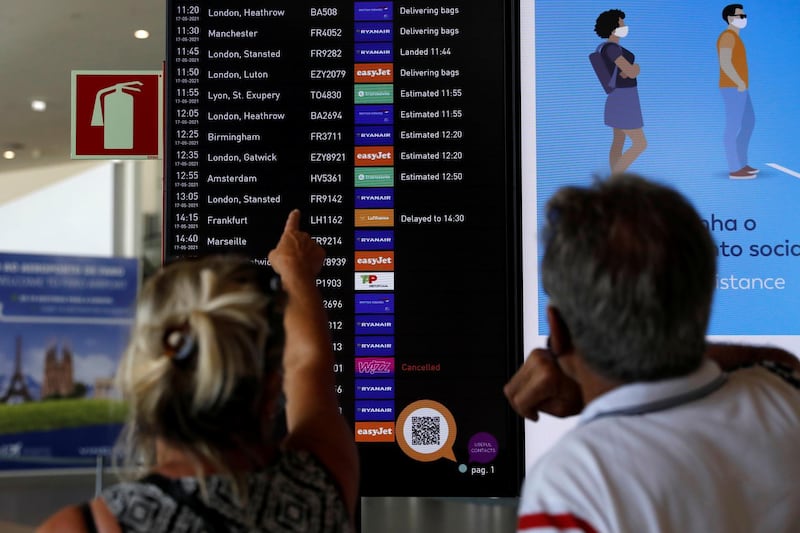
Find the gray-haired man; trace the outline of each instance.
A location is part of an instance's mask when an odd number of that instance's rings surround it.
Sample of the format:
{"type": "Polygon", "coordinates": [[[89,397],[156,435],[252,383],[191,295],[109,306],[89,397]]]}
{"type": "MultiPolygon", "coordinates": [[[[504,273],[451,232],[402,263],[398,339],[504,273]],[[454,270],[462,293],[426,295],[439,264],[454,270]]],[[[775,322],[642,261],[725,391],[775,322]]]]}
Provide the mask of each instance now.
{"type": "Polygon", "coordinates": [[[586,188],[569,187],[559,190],[547,205],[541,280],[550,300],[547,310],[551,350],[535,350],[505,390],[517,412],[534,419],[539,411],[560,415],[581,414],[578,425],[529,471],[521,496],[518,531],[788,531],[800,524],[800,462],[796,455],[800,438],[800,392],[790,368],[781,376],[761,366],[725,374],[711,357],[730,364],[733,359],[769,358],[769,369],[781,370],[775,360],[795,361],[781,350],[755,350],[751,358],[747,347],[706,347],[705,340],[716,276],[716,250],[710,234],[689,202],[674,190],[633,176],[618,176],[586,188]]]}

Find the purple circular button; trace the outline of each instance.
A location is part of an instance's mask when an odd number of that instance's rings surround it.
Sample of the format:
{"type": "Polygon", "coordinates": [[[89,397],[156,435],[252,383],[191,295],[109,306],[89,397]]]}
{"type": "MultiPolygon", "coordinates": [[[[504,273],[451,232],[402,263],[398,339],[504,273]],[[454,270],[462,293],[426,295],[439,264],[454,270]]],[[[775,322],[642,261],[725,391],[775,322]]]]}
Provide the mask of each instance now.
{"type": "Polygon", "coordinates": [[[499,448],[497,439],[491,434],[484,432],[480,432],[471,437],[468,444],[468,451],[469,461],[484,464],[493,461],[498,454],[499,448]]]}

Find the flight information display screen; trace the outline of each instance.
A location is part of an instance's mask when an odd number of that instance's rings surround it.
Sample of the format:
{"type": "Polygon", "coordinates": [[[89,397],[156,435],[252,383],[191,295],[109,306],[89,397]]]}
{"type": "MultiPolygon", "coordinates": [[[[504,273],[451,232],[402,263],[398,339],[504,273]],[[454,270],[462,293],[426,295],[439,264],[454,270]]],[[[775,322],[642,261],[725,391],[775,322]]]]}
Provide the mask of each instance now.
{"type": "Polygon", "coordinates": [[[302,225],[328,252],[318,282],[329,318],[341,413],[350,420],[362,459],[363,496],[517,496],[523,471],[522,426],[502,395],[502,386],[519,364],[522,352],[516,123],[515,16],[512,2],[424,1],[275,1],[259,4],[226,0],[169,0],[168,9],[164,258],[222,253],[244,254],[261,264],[278,239],[287,214],[296,207],[303,211],[302,225]]]}

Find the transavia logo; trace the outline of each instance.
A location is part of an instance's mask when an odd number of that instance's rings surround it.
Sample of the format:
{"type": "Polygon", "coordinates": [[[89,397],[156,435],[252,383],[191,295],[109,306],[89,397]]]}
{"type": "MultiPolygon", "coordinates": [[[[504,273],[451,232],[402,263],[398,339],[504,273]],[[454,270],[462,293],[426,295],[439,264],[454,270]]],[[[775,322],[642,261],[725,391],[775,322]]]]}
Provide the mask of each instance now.
{"type": "Polygon", "coordinates": [[[356,84],[354,87],[354,104],[391,104],[394,99],[394,84],[356,84]]]}
{"type": "Polygon", "coordinates": [[[392,250],[394,247],[394,230],[356,230],[354,236],[354,246],[356,251],[371,250],[392,250]]]}
{"type": "Polygon", "coordinates": [[[393,19],[393,2],[366,1],[368,2],[355,2],[354,7],[354,21],[387,21],[393,19]]]}
{"type": "Polygon", "coordinates": [[[378,125],[382,124],[387,125],[394,123],[394,106],[389,104],[384,105],[356,105],[354,113],[354,121],[356,125],[367,125],[374,124],[378,125]]]}
{"type": "Polygon", "coordinates": [[[394,207],[394,188],[375,188],[373,189],[357,189],[355,192],[354,203],[356,208],[390,208],[394,207]]]}
{"type": "Polygon", "coordinates": [[[393,39],[393,24],[390,22],[356,22],[354,26],[354,42],[391,42],[393,39]]]}
{"type": "Polygon", "coordinates": [[[354,52],[354,60],[356,63],[361,62],[391,62],[394,60],[392,43],[382,42],[365,42],[361,43],[355,43],[354,52]]]}
{"type": "Polygon", "coordinates": [[[355,399],[380,399],[393,398],[395,393],[394,380],[390,379],[357,379],[355,382],[355,399]]]}
{"type": "Polygon", "coordinates": [[[385,358],[375,357],[355,358],[355,377],[390,377],[394,376],[395,362],[394,358],[387,357],[385,358]]]}
{"type": "Polygon", "coordinates": [[[377,293],[375,294],[356,294],[354,299],[355,301],[355,313],[393,314],[395,307],[395,295],[391,293],[377,293]]]}
{"type": "Polygon", "coordinates": [[[355,167],[354,172],[354,185],[356,188],[375,187],[384,188],[393,187],[394,183],[394,167],[355,167]]]}
{"type": "Polygon", "coordinates": [[[379,291],[394,290],[394,272],[355,272],[354,274],[356,291],[379,291]]]}
{"type": "Polygon", "coordinates": [[[394,143],[394,127],[390,125],[375,125],[371,126],[356,126],[354,132],[354,144],[367,146],[378,145],[390,145],[394,143]]]}
{"type": "Polygon", "coordinates": [[[355,420],[394,420],[394,400],[369,400],[367,401],[359,401],[355,402],[355,420]]]}
{"type": "Polygon", "coordinates": [[[367,63],[365,64],[356,64],[354,67],[354,79],[355,83],[392,83],[394,80],[394,63],[367,63]]]}
{"type": "Polygon", "coordinates": [[[395,342],[393,336],[380,336],[358,337],[355,337],[355,356],[393,356],[395,353],[395,342]]]}

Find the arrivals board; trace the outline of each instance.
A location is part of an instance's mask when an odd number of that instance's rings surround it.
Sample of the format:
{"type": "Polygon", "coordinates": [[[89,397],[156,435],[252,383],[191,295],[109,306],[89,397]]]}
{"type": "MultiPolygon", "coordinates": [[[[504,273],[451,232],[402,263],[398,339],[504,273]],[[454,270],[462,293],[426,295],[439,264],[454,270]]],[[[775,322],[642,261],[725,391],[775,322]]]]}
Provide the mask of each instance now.
{"type": "Polygon", "coordinates": [[[523,472],[521,423],[508,406],[501,389],[521,360],[518,200],[513,32],[515,12],[511,2],[469,2],[465,0],[380,2],[172,0],[168,1],[164,240],[164,258],[222,253],[244,254],[261,264],[277,241],[289,210],[300,207],[303,227],[328,251],[318,282],[329,318],[339,397],[343,415],[350,421],[362,461],[363,496],[516,496],[523,472]]]}

